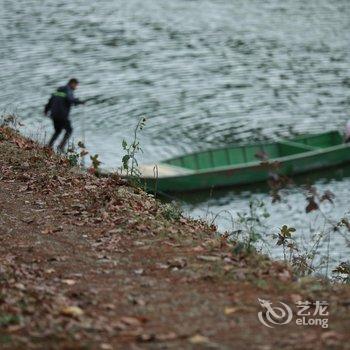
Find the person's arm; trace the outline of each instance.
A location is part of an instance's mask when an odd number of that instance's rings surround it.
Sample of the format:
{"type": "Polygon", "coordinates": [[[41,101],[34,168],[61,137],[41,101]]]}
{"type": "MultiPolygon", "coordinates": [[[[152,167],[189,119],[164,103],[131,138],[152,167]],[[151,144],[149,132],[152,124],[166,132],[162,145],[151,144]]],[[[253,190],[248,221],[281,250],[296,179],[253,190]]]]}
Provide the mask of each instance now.
{"type": "Polygon", "coordinates": [[[73,91],[69,89],[67,92],[67,98],[70,104],[77,105],[83,104],[86,102],[79,99],[74,97],[73,91]]]}
{"type": "Polygon", "coordinates": [[[44,115],[47,115],[51,109],[52,105],[53,96],[51,96],[49,100],[45,106],[44,109],[44,115]]]}

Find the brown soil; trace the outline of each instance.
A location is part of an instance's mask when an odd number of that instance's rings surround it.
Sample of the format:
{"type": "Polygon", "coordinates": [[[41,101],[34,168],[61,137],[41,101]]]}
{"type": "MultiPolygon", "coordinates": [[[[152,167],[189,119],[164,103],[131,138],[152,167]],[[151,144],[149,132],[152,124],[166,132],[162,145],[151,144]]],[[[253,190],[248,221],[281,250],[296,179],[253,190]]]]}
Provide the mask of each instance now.
{"type": "Polygon", "coordinates": [[[0,348],[5,349],[226,349],[341,349],[350,348],[349,318],[350,290],[347,286],[328,286],[313,278],[296,281],[288,267],[255,253],[248,256],[233,254],[234,244],[217,235],[215,229],[203,223],[179,216],[171,207],[163,205],[142,191],[130,186],[116,176],[103,178],[81,173],[78,169],[69,166],[68,162],[3,126],[0,132],[0,348]],[[261,308],[257,298],[284,302],[296,310],[295,304],[297,300],[309,301],[324,300],[329,303],[329,328],[325,329],[319,326],[298,326],[293,322],[268,328],[260,323],[257,316],[261,308]]]}

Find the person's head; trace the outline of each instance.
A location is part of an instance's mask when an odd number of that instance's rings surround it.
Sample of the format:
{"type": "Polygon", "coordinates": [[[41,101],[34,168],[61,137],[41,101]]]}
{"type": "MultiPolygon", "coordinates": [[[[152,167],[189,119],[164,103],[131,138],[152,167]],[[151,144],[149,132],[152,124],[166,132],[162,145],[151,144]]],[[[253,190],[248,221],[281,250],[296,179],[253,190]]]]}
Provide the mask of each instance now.
{"type": "Polygon", "coordinates": [[[78,85],[79,85],[79,81],[75,78],[71,78],[68,83],[68,86],[73,90],[77,89],[78,85]]]}

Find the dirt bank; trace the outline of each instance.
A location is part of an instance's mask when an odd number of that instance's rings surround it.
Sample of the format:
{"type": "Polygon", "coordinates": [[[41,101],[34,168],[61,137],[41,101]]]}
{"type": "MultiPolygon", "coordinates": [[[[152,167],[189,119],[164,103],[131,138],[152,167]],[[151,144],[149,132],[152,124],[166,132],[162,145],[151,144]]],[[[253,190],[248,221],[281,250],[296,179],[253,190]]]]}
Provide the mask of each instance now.
{"type": "Polygon", "coordinates": [[[35,142],[23,138],[8,128],[0,129],[0,348],[5,349],[200,349],[319,349],[349,349],[349,325],[350,289],[345,286],[327,286],[314,279],[295,281],[288,267],[257,254],[247,256],[234,254],[234,245],[217,236],[214,228],[200,222],[184,218],[169,206],[164,206],[142,191],[128,186],[116,176],[100,179],[70,167],[67,161],[38,146],[35,142]],[[298,300],[313,302],[328,301],[329,329],[318,326],[298,326],[295,322],[296,304],[298,300]],[[262,325],[258,319],[258,312],[262,310],[257,298],[287,303],[295,315],[291,322],[271,328],[262,325]]]}

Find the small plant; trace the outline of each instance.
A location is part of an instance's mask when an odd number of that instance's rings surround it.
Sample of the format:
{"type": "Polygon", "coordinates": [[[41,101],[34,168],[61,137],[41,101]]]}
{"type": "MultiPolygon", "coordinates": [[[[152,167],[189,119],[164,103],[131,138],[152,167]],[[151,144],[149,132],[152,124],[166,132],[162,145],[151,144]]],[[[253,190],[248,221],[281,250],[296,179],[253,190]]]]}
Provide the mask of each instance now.
{"type": "Polygon", "coordinates": [[[291,260],[291,256],[292,258],[293,251],[297,250],[295,243],[292,239],[292,233],[296,231],[296,229],[292,227],[288,227],[287,225],[283,225],[278,234],[278,238],[277,245],[282,245],[283,249],[284,259],[285,262],[287,262],[287,249],[289,249],[290,254],[289,263],[291,260]]]}
{"type": "Polygon", "coordinates": [[[16,325],[20,324],[20,317],[17,315],[7,314],[5,313],[0,316],[0,327],[6,327],[12,325],[16,325]]]}
{"type": "Polygon", "coordinates": [[[100,167],[101,161],[97,158],[99,157],[98,154],[93,155],[95,156],[90,156],[91,162],[92,162],[92,166],[89,168],[89,172],[94,174],[98,176],[100,174],[100,170],[99,165],[100,167]]]}
{"type": "Polygon", "coordinates": [[[337,274],[336,279],[340,280],[343,283],[350,284],[350,262],[342,262],[334,269],[332,270],[333,274],[337,274]]]}
{"type": "Polygon", "coordinates": [[[19,120],[18,116],[14,113],[9,113],[11,114],[6,114],[1,116],[1,121],[0,125],[3,126],[7,126],[12,128],[15,130],[17,130],[19,126],[23,126],[23,125],[19,120]]]}
{"type": "Polygon", "coordinates": [[[350,232],[350,222],[348,218],[343,218],[338,222],[332,218],[323,209],[324,202],[327,202],[334,206],[335,195],[331,191],[327,190],[321,192],[314,186],[307,185],[305,186],[293,186],[293,181],[289,178],[278,175],[269,165],[270,173],[275,175],[268,182],[273,203],[281,201],[288,188],[292,187],[302,194],[305,199],[305,213],[318,213],[317,218],[317,228],[312,231],[310,226],[311,239],[307,244],[308,249],[300,246],[291,236],[292,231],[287,231],[287,227],[277,235],[273,235],[274,238],[278,238],[277,244],[283,247],[284,260],[289,262],[293,267],[294,271],[297,275],[302,276],[321,271],[324,267],[324,273],[327,278],[329,277],[329,266],[332,261],[330,244],[332,235],[335,232],[342,235],[347,245],[350,241],[344,230],[350,232]],[[326,247],[326,251],[321,253],[320,248],[322,244],[326,247]],[[316,231],[316,234],[311,233],[316,231]]]}
{"type": "Polygon", "coordinates": [[[270,216],[269,215],[263,202],[256,200],[250,200],[249,205],[249,212],[245,213],[237,213],[238,219],[234,223],[234,229],[231,234],[231,237],[236,243],[234,250],[234,253],[239,253],[250,254],[256,250],[256,244],[259,242],[264,242],[264,239],[261,233],[266,230],[266,226],[264,224],[263,220],[270,216]]]}
{"type": "Polygon", "coordinates": [[[73,142],[68,149],[66,154],[67,156],[68,161],[71,166],[83,165],[84,161],[84,157],[89,153],[86,149],[84,144],[80,141],[79,141],[76,148],[73,142]]]}
{"type": "Polygon", "coordinates": [[[79,154],[76,150],[75,148],[68,148],[67,153],[67,159],[69,163],[69,165],[73,167],[73,166],[77,166],[79,162],[79,154]]]}
{"type": "Polygon", "coordinates": [[[162,215],[168,220],[177,220],[181,218],[182,216],[182,212],[181,208],[179,204],[175,202],[171,202],[173,203],[168,203],[163,206],[162,211],[162,215]]]}
{"type": "Polygon", "coordinates": [[[139,178],[141,174],[138,168],[138,162],[136,158],[137,153],[142,152],[138,138],[138,132],[144,128],[146,122],[146,118],[142,117],[138,122],[134,130],[133,140],[129,145],[125,138],[122,142],[122,148],[126,153],[122,159],[122,165],[121,170],[125,172],[127,176],[129,176],[135,180],[139,178]]]}

